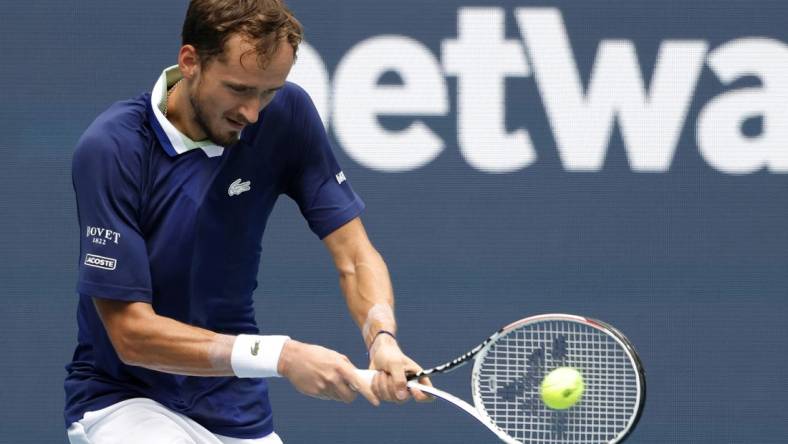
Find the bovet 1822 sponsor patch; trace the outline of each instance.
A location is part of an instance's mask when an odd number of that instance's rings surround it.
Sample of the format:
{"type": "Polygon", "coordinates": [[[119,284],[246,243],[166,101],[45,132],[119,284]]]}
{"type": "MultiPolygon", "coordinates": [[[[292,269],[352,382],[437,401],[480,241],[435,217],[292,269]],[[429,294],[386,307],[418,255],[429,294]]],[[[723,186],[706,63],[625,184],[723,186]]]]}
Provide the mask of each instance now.
{"type": "Polygon", "coordinates": [[[100,227],[86,226],[86,237],[92,238],[92,243],[100,245],[107,245],[107,240],[117,245],[121,237],[121,233],[105,228],[100,227]]]}
{"type": "Polygon", "coordinates": [[[108,270],[116,270],[117,261],[116,259],[104,257],[96,255],[91,254],[87,254],[85,258],[84,264],[93,267],[108,270]]]}

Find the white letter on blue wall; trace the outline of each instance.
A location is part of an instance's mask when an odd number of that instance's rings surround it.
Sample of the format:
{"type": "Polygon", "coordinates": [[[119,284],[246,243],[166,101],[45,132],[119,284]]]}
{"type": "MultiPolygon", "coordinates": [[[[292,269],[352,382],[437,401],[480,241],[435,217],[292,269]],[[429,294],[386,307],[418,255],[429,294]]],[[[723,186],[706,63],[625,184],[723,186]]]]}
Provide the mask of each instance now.
{"type": "Polygon", "coordinates": [[[554,8],[517,8],[516,14],[540,92],[543,99],[563,165],[569,171],[599,171],[603,165],[609,143],[614,120],[617,115],[629,161],[634,171],[655,172],[668,171],[702,67],[708,44],[702,41],[666,41],[661,45],[649,91],[645,90],[640,68],[633,42],[625,40],[607,40],[600,43],[591,74],[587,94],[583,90],[578,70],[560,11],[554,8]]]}
{"type": "Polygon", "coordinates": [[[442,56],[446,74],[458,76],[458,139],[462,155],[473,168],[490,173],[502,173],[516,171],[528,166],[535,161],[536,155],[528,132],[522,129],[507,134],[505,126],[505,105],[506,101],[505,78],[516,76],[525,77],[530,74],[522,46],[517,40],[505,40],[505,14],[502,8],[460,8],[458,15],[458,38],[454,40],[444,40],[442,44],[442,56]]]}
{"type": "Polygon", "coordinates": [[[353,47],[340,62],[335,75],[333,125],[337,139],[350,157],[363,166],[377,171],[390,172],[409,171],[423,166],[434,160],[445,147],[445,142],[421,120],[416,120],[403,130],[394,131],[385,129],[378,120],[378,116],[445,116],[449,110],[447,86],[438,62],[429,49],[419,42],[405,36],[379,36],[367,40],[353,47]],[[378,85],[380,78],[389,71],[395,71],[402,80],[403,85],[378,85]]]}
{"type": "Polygon", "coordinates": [[[746,76],[755,76],[760,80],[761,86],[740,88],[717,96],[706,105],[698,117],[697,140],[700,153],[711,166],[720,171],[731,174],[746,174],[755,172],[767,167],[771,172],[788,173],[788,47],[782,42],[764,38],[747,38],[732,41],[714,50],[708,55],[708,64],[724,85],[746,76]],[[762,127],[759,135],[748,137],[742,133],[742,125],[748,119],[762,117],[762,127]]]}

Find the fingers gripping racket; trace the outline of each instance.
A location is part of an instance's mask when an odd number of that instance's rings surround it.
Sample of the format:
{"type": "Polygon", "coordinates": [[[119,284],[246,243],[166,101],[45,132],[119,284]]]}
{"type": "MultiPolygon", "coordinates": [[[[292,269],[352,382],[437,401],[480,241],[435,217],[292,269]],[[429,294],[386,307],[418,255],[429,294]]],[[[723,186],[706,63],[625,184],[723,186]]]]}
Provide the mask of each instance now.
{"type": "MultiPolygon", "coordinates": [[[[466,353],[451,361],[409,377],[408,387],[417,389],[449,402],[472,416],[494,433],[504,442],[512,444],[614,443],[622,442],[634,428],[642,412],[646,392],[644,371],[635,349],[623,334],[603,322],[578,316],[562,314],[547,314],[525,318],[506,326],[466,353]],[[560,367],[573,367],[583,375],[585,390],[580,401],[566,410],[552,410],[542,401],[539,390],[543,378],[551,371],[560,367]],[[448,372],[467,364],[472,359],[474,363],[472,373],[472,405],[444,391],[418,383],[419,377],[448,372]]],[[[359,370],[370,383],[377,371],[359,370]]]]}

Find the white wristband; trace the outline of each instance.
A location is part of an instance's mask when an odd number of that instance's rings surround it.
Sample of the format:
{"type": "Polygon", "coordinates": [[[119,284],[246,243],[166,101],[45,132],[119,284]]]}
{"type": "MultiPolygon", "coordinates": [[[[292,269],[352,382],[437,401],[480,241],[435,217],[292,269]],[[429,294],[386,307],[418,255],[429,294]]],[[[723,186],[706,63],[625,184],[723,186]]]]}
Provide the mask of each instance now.
{"type": "Polygon", "coordinates": [[[240,378],[253,378],[280,377],[277,368],[280,355],[285,342],[290,339],[288,336],[271,336],[249,335],[241,334],[236,337],[231,356],[231,366],[235,375],[240,378]]]}

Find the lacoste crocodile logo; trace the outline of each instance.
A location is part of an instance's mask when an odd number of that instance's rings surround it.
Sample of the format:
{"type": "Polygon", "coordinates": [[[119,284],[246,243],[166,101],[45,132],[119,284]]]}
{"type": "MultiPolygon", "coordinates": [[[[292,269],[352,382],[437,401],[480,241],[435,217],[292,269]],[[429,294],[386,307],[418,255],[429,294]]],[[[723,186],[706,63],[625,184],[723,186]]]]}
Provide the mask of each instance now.
{"type": "Polygon", "coordinates": [[[233,196],[239,195],[251,189],[251,182],[247,181],[243,182],[240,178],[234,181],[228,188],[228,195],[232,197],[233,196]]]}

